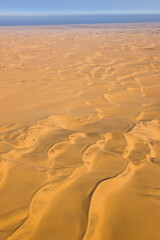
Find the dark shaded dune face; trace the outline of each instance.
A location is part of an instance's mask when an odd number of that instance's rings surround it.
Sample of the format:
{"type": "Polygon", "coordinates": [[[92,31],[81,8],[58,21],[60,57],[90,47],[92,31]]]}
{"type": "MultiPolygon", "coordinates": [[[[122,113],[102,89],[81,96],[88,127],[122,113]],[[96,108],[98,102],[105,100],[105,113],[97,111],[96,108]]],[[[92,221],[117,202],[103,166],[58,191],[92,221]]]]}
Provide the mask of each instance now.
{"type": "Polygon", "coordinates": [[[0,60],[0,163],[0,239],[5,240],[90,240],[160,240],[159,226],[160,222],[160,106],[159,96],[160,56],[159,24],[151,24],[129,25],[121,25],[73,26],[52,27],[54,26],[15,28],[0,28],[0,50],[2,58],[0,60]]]}

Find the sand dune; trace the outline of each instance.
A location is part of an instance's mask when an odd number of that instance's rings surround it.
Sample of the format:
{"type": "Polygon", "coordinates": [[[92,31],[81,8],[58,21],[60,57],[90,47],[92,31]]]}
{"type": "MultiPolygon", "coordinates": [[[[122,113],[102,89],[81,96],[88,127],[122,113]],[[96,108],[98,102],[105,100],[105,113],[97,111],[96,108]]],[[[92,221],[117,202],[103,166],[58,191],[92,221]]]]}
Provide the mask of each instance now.
{"type": "Polygon", "coordinates": [[[160,37],[159,24],[124,24],[72,26],[6,27],[0,27],[0,116],[0,240],[6,240],[109,240],[160,240],[160,234],[160,96],[160,37]]]}

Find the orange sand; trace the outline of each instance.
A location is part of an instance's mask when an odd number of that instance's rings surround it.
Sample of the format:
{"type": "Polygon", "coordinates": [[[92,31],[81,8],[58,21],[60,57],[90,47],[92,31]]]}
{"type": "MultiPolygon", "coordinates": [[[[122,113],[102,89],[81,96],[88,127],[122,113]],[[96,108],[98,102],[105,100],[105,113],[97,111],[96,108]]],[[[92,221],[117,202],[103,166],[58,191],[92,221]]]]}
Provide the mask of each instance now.
{"type": "Polygon", "coordinates": [[[0,240],[127,240],[160,240],[160,24],[116,24],[107,25],[19,27],[0,27],[0,196],[0,240]]]}

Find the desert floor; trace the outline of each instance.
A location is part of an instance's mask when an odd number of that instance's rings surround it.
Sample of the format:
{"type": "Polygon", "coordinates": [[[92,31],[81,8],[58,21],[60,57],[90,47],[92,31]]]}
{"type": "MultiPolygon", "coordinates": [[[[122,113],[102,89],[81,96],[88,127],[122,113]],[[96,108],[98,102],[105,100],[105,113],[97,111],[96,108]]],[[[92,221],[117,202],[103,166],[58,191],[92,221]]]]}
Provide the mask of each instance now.
{"type": "Polygon", "coordinates": [[[62,26],[0,27],[0,173],[0,240],[128,240],[160,240],[160,24],[156,23],[148,24],[121,24],[62,26]]]}

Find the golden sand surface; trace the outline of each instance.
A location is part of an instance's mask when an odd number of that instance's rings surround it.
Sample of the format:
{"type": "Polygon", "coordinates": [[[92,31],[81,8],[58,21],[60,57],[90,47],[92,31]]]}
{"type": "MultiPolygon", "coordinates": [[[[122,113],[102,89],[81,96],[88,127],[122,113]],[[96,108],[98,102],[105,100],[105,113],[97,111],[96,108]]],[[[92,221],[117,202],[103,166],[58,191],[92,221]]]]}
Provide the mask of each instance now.
{"type": "Polygon", "coordinates": [[[0,27],[0,175],[0,240],[119,240],[160,240],[160,24],[156,23],[150,24],[118,24],[62,26],[0,27]]]}

